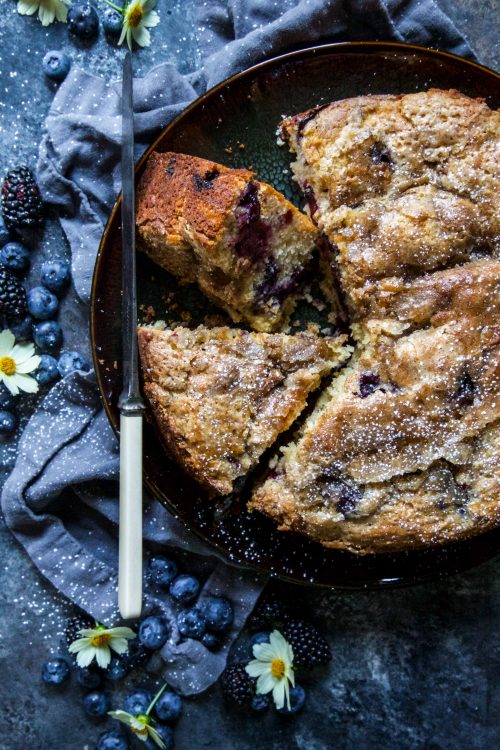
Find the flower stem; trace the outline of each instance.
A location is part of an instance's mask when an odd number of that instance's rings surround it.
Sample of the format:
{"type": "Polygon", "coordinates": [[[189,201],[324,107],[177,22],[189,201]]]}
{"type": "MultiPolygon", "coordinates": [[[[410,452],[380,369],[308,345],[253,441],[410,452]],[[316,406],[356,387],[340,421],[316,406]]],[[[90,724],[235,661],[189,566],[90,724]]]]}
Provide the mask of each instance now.
{"type": "Polygon", "coordinates": [[[153,699],[146,712],[146,715],[149,716],[154,706],[160,697],[167,687],[167,683],[165,683],[161,689],[158,692],[153,699]]]}
{"type": "Polygon", "coordinates": [[[118,11],[121,15],[125,15],[125,9],[122,7],[120,7],[114,3],[109,0],[101,0],[104,2],[109,6],[118,11]]]}

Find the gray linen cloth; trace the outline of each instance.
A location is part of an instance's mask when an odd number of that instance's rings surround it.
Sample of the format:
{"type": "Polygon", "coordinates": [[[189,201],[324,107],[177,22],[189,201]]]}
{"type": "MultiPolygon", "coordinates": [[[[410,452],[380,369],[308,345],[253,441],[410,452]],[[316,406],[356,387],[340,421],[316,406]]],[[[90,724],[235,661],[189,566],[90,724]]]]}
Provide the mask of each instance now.
{"type": "MultiPolygon", "coordinates": [[[[117,551],[116,535],[117,507],[118,445],[102,409],[93,373],[75,372],[54,386],[35,411],[21,439],[17,461],[3,491],[2,504],[6,522],[41,572],[67,597],[107,624],[116,621],[117,551]]],[[[265,58],[313,43],[353,39],[390,39],[440,47],[466,57],[474,56],[466,42],[432,0],[332,0],[328,2],[317,0],[235,0],[231,2],[206,1],[198,7],[199,47],[205,62],[201,69],[184,77],[170,64],[162,64],[135,82],[134,101],[138,156],[155,135],[193,99],[226,77],[265,58]]],[[[55,95],[46,123],[46,134],[41,144],[38,176],[44,199],[58,208],[61,223],[71,248],[73,277],[77,296],[88,307],[94,260],[106,217],[120,189],[119,170],[121,124],[119,83],[109,83],[74,68],[55,95]]],[[[172,624],[172,636],[150,666],[186,695],[203,691],[217,678],[224,666],[227,652],[256,601],[264,580],[224,563],[154,499],[145,498],[145,540],[154,549],[181,555],[189,553],[189,570],[195,569],[205,582],[201,597],[223,593],[235,603],[235,623],[221,653],[210,653],[198,641],[180,639],[171,601],[146,585],[145,612],[162,612],[172,624]]],[[[87,329],[81,331],[81,341],[88,337],[87,329]]]]}

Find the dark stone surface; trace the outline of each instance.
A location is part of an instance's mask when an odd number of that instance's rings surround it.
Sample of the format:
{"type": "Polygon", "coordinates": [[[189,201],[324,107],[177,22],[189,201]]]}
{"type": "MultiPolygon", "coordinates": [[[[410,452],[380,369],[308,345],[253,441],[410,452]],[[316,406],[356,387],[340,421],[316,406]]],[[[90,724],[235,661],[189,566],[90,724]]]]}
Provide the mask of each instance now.
{"type": "MultiPolygon", "coordinates": [[[[236,748],[240,750],[328,750],[486,750],[500,746],[498,681],[499,563],[493,561],[465,574],[416,588],[382,592],[343,593],[300,590],[296,592],[328,638],[335,658],[327,668],[319,668],[300,680],[309,693],[304,712],[288,720],[271,712],[258,720],[228,708],[221,701],[217,686],[200,698],[185,700],[183,717],[176,731],[176,750],[191,750],[236,748]]],[[[90,722],[81,709],[82,690],[73,677],[67,689],[51,690],[40,681],[41,664],[50,653],[56,653],[69,606],[39,575],[35,568],[4,527],[0,525],[0,667],[1,679],[0,750],[92,750],[104,726],[90,722]]],[[[97,43],[86,48],[69,39],[66,28],[58,23],[44,30],[34,18],[19,18],[13,0],[2,0],[2,23],[0,27],[0,172],[21,161],[35,162],[44,119],[55,87],[44,79],[40,63],[46,51],[61,48],[70,55],[74,63],[105,77],[118,77],[124,52],[107,44],[102,33],[97,43]]],[[[166,0],[160,4],[161,25],[153,31],[153,47],[135,54],[136,71],[140,74],[161,61],[172,60],[185,72],[199,65],[194,18],[195,0],[166,0]]],[[[499,9],[496,0],[438,0],[468,37],[483,63],[495,67],[499,65],[497,34],[499,9]]],[[[67,253],[58,224],[49,220],[31,276],[34,282],[44,258],[67,253]]],[[[67,347],[83,348],[71,338],[72,318],[81,314],[69,292],[62,309],[67,347]]],[[[15,441],[0,446],[2,477],[15,459],[15,441]]],[[[32,398],[24,402],[23,422],[35,402],[32,398]]],[[[138,675],[129,680],[125,689],[146,679],[138,675]]],[[[119,707],[122,688],[115,693],[113,707],[119,707]]]]}

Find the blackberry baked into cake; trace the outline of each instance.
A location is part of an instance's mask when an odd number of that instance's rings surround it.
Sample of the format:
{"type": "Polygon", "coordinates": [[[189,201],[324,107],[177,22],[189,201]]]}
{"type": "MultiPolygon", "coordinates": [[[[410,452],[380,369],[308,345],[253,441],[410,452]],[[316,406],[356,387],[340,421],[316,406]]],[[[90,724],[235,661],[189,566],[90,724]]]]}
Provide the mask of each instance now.
{"type": "Polygon", "coordinates": [[[274,443],[279,434],[289,427],[305,407],[309,393],[318,387],[322,379],[349,356],[349,349],[344,346],[344,337],[319,337],[308,332],[294,335],[254,333],[226,327],[208,328],[201,326],[192,331],[182,327],[162,331],[147,326],[138,328],[138,340],[144,391],[162,436],[170,452],[190,475],[213,494],[229,494],[233,489],[234,481],[254,467],[261,454],[274,443]]]}
{"type": "Polygon", "coordinates": [[[331,285],[339,278],[349,308],[356,348],[353,358],[326,391],[296,437],[274,460],[266,481],[254,491],[251,507],[274,517],[283,529],[299,530],[327,546],[364,553],[440,543],[491,528],[500,522],[500,276],[498,214],[500,116],[479,100],[473,100],[454,91],[431,91],[412,95],[360,97],[327,105],[284,120],[280,131],[298,158],[292,168],[309,204],[311,216],[324,233],[323,268],[331,285]]]}
{"type": "Polygon", "coordinates": [[[270,186],[255,180],[252,172],[242,169],[230,169],[214,162],[182,154],[166,153],[152,153],[138,187],[136,212],[138,247],[154,261],[185,283],[196,282],[208,297],[228,312],[235,323],[242,321],[259,331],[276,331],[287,321],[305,284],[310,278],[317,231],[310,219],[270,186]]]}

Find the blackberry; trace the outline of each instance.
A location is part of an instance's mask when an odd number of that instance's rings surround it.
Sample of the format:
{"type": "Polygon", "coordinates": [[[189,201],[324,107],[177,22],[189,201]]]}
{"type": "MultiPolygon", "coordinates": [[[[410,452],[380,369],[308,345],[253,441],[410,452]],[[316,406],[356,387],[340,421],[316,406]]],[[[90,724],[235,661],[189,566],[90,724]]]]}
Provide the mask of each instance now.
{"type": "Polygon", "coordinates": [[[10,230],[32,230],[43,225],[43,208],[39,190],[32,173],[28,167],[21,166],[8,172],[3,182],[1,199],[3,216],[6,227],[10,230]]]}
{"type": "Polygon", "coordinates": [[[95,620],[81,610],[75,615],[67,619],[67,621],[64,633],[64,638],[67,645],[68,646],[79,637],[78,632],[83,629],[87,629],[95,627],[95,620]]]}
{"type": "Polygon", "coordinates": [[[314,625],[302,620],[291,620],[285,626],[283,633],[284,637],[292,647],[294,658],[294,665],[298,666],[311,667],[322,664],[328,663],[332,658],[331,650],[327,642],[314,625]]]}
{"type": "Polygon", "coordinates": [[[252,680],[245,670],[245,665],[242,663],[237,663],[225,668],[221,675],[220,680],[222,690],[224,698],[241,706],[249,703],[254,693],[254,686],[252,680]]]}
{"type": "Polygon", "coordinates": [[[268,597],[263,599],[258,602],[247,623],[248,628],[253,631],[263,631],[282,628],[291,618],[291,612],[289,606],[285,603],[275,598],[268,597]]]}
{"type": "Polygon", "coordinates": [[[15,321],[27,316],[27,306],[26,293],[24,288],[17,278],[4,267],[0,265],[0,319],[3,315],[9,321],[15,321]]]}

